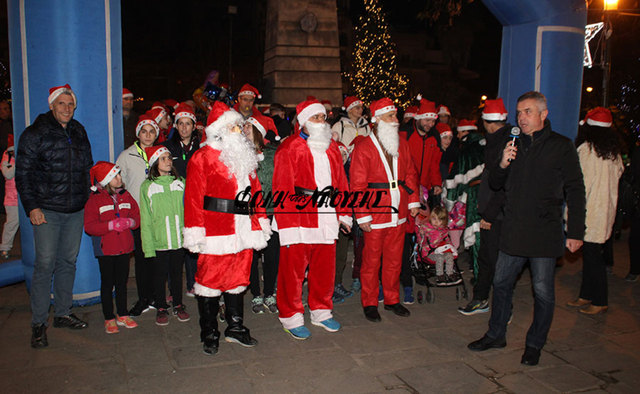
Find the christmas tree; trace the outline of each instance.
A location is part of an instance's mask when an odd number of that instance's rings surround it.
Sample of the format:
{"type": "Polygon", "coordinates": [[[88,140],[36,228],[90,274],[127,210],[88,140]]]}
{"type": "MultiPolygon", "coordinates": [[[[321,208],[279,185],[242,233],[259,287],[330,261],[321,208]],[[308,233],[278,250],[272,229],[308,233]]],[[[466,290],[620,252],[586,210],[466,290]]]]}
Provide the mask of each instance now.
{"type": "Polygon", "coordinates": [[[352,71],[347,74],[352,88],[356,95],[367,104],[383,97],[389,97],[398,105],[404,107],[409,104],[408,89],[408,78],[404,75],[399,74],[397,70],[395,45],[391,40],[387,23],[378,0],[364,0],[365,8],[365,14],[360,17],[356,30],[356,40],[353,57],[352,71]]]}

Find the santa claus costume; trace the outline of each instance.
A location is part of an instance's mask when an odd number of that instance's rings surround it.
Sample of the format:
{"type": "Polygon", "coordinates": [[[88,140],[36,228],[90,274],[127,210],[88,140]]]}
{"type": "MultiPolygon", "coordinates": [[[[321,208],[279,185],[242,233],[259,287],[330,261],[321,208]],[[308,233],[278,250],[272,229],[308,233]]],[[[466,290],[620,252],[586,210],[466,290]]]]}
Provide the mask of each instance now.
{"type": "Polygon", "coordinates": [[[322,327],[331,332],[339,331],[340,325],[332,316],[332,300],[335,272],[335,245],[341,221],[348,233],[352,222],[348,207],[333,207],[329,204],[314,205],[309,202],[315,192],[330,187],[341,193],[349,190],[339,148],[331,138],[329,125],[325,123],[326,111],[323,105],[315,99],[310,99],[299,104],[296,109],[300,130],[283,142],[276,153],[272,186],[274,192],[289,195],[274,207],[274,230],[278,231],[281,245],[278,281],[277,305],[279,310],[279,318],[285,330],[297,339],[307,339],[311,334],[304,324],[304,308],[302,302],[302,284],[308,267],[308,301],[312,324],[322,327]]]}
{"type": "Polygon", "coordinates": [[[242,115],[220,102],[215,102],[207,121],[205,145],[195,153],[188,164],[185,192],[185,217],[184,246],[194,253],[199,253],[198,265],[194,288],[197,299],[200,316],[201,337],[205,354],[215,354],[218,349],[219,335],[216,318],[219,308],[219,301],[222,294],[226,307],[225,316],[228,326],[225,332],[225,340],[249,347],[255,346],[257,342],[243,324],[243,292],[249,284],[250,271],[253,249],[261,249],[266,246],[271,232],[264,208],[250,208],[241,192],[256,193],[262,190],[256,174],[257,160],[253,146],[243,135],[239,126],[242,122],[242,115]]]}
{"type": "Polygon", "coordinates": [[[405,227],[409,209],[415,215],[419,206],[417,174],[407,142],[398,135],[397,111],[391,99],[385,98],[372,103],[371,110],[376,125],[374,133],[359,142],[353,153],[350,171],[351,189],[353,193],[361,192],[377,196],[356,210],[357,223],[365,230],[363,258],[360,275],[362,284],[361,300],[367,319],[380,322],[380,316],[377,310],[380,266],[382,262],[382,281],[385,309],[391,310],[399,316],[408,316],[410,312],[399,303],[399,284],[405,227]],[[379,203],[374,206],[372,201],[376,200],[380,194],[379,203]]]}

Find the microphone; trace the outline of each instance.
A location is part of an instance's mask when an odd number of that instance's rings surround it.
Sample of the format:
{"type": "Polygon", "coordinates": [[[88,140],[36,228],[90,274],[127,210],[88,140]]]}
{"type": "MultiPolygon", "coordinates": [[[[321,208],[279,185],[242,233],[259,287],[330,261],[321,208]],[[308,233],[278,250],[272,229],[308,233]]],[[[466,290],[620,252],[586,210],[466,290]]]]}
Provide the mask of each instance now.
{"type": "MultiPolygon", "coordinates": [[[[515,146],[516,141],[520,138],[520,135],[521,131],[519,127],[515,126],[511,128],[511,131],[510,136],[512,144],[515,146]]],[[[513,161],[511,160],[513,159],[508,159],[509,162],[513,161]]]]}

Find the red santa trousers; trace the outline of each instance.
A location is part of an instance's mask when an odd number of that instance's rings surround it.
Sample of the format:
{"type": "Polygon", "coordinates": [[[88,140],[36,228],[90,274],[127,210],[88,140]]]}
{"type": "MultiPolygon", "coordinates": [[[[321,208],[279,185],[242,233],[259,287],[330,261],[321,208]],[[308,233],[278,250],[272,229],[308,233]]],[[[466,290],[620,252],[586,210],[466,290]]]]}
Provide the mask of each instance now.
{"type": "Polygon", "coordinates": [[[370,232],[364,232],[364,243],[363,258],[360,276],[362,288],[361,293],[361,300],[363,307],[370,306],[377,306],[378,300],[380,267],[382,258],[382,283],[384,295],[384,304],[391,305],[399,303],[399,278],[401,269],[404,240],[404,226],[398,226],[380,229],[374,229],[370,232]]]}
{"type": "Polygon", "coordinates": [[[308,286],[308,303],[311,314],[311,320],[317,322],[332,318],[333,296],[335,273],[335,242],[331,244],[294,244],[281,247],[277,288],[277,304],[279,311],[279,318],[285,329],[290,329],[304,325],[304,309],[302,301],[302,286],[305,276],[305,272],[308,266],[307,282],[308,286]]]}
{"type": "Polygon", "coordinates": [[[215,297],[225,292],[236,294],[243,292],[249,284],[251,264],[253,257],[253,249],[245,249],[238,253],[221,255],[203,254],[199,254],[195,279],[198,290],[195,294],[211,297],[215,297]]]}

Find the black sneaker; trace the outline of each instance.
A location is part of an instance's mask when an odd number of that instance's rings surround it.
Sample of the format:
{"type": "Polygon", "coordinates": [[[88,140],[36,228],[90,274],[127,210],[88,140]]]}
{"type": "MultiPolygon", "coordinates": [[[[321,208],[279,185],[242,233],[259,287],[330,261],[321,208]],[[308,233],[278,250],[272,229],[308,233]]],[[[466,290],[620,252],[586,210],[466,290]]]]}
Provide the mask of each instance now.
{"type": "Polygon", "coordinates": [[[437,275],[436,278],[436,285],[439,286],[446,286],[447,284],[447,278],[444,276],[446,275],[437,275]]]}
{"type": "Polygon", "coordinates": [[[153,308],[146,300],[138,300],[134,306],[130,309],[129,314],[131,316],[139,316],[143,313],[148,311],[153,308]]]}
{"type": "Polygon", "coordinates": [[[455,272],[450,275],[447,275],[447,285],[454,285],[458,284],[462,282],[462,277],[456,272],[455,272]]]}
{"type": "Polygon", "coordinates": [[[48,342],[46,332],[46,327],[43,323],[38,325],[33,325],[32,328],[31,347],[36,348],[43,348],[48,346],[48,342]]]}
{"type": "Polygon", "coordinates": [[[464,315],[471,315],[488,312],[490,308],[487,300],[480,300],[472,299],[464,308],[460,307],[458,309],[459,312],[464,315]]]}
{"type": "Polygon", "coordinates": [[[54,317],[53,324],[54,327],[59,328],[83,329],[88,327],[88,323],[85,322],[76,317],[74,314],[68,314],[70,315],[59,317],[54,317]]]}

